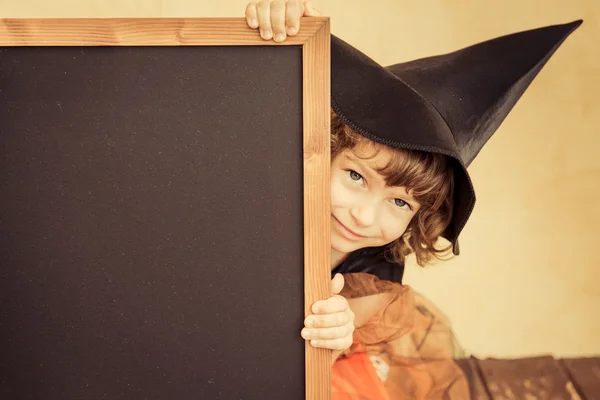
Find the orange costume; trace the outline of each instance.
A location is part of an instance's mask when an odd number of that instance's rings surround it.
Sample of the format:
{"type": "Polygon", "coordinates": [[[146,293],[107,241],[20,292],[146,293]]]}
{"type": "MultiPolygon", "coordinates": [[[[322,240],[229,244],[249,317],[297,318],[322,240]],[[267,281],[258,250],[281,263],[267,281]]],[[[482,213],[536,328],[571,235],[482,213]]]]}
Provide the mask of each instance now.
{"type": "Polygon", "coordinates": [[[344,353],[334,364],[332,372],[332,400],[351,399],[371,399],[375,400],[400,399],[469,399],[469,390],[468,383],[460,367],[452,360],[461,354],[455,341],[448,321],[435,307],[413,291],[410,287],[379,279],[373,275],[363,273],[345,274],[346,284],[342,294],[348,299],[383,293],[387,293],[385,306],[365,324],[355,331],[353,346],[344,353]]]}

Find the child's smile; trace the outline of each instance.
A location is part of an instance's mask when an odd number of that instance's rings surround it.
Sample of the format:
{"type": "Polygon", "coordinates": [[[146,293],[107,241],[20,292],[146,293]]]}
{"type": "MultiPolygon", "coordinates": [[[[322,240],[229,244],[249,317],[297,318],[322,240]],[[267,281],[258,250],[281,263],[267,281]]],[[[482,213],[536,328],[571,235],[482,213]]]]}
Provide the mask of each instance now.
{"type": "Polygon", "coordinates": [[[355,231],[350,229],[342,223],[334,216],[332,214],[332,230],[336,230],[339,234],[343,236],[347,239],[351,241],[358,241],[367,238],[367,236],[360,234],[355,231]]]}

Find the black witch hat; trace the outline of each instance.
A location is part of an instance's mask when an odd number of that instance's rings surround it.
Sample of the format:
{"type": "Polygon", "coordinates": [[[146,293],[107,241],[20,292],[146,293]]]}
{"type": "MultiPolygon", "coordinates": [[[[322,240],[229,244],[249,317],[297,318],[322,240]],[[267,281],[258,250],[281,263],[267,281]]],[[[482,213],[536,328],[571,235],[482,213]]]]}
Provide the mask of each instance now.
{"type": "Polygon", "coordinates": [[[512,34],[480,43],[449,54],[383,67],[353,47],[333,35],[331,39],[331,56],[332,108],[342,121],[358,133],[376,142],[395,147],[443,154],[455,161],[455,181],[453,218],[443,236],[453,244],[454,254],[458,254],[457,240],[473,209],[475,202],[475,193],[466,169],[505,118],[532,81],[558,47],[583,22],[579,20],[568,24],[550,26],[512,34]]]}

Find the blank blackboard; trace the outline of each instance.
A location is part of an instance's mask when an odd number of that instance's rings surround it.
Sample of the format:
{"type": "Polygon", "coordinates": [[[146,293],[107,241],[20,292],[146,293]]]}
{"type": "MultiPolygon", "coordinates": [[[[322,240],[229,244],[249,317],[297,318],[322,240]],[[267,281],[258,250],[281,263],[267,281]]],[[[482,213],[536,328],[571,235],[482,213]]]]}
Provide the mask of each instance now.
{"type": "Polygon", "coordinates": [[[308,305],[327,294],[329,277],[326,232],[328,228],[328,119],[329,115],[328,20],[317,17],[287,46],[267,45],[239,19],[145,20],[8,20],[0,34],[0,306],[0,399],[281,399],[328,398],[329,394],[329,352],[308,348],[299,335],[308,305]]]}

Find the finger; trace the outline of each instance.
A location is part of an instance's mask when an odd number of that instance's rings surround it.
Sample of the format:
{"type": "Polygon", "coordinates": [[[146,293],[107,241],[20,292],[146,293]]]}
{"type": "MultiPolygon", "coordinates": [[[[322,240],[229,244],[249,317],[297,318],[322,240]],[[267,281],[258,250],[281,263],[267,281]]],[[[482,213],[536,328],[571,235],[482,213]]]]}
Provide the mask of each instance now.
{"type": "Polygon", "coordinates": [[[283,42],[286,38],[286,28],[285,24],[286,20],[286,4],[285,0],[274,0],[271,4],[271,24],[273,32],[273,38],[275,42],[283,42]]]}
{"type": "Polygon", "coordinates": [[[245,14],[246,16],[246,20],[249,27],[255,29],[259,26],[257,14],[257,3],[253,1],[248,4],[246,8],[245,14]]]}
{"type": "Polygon", "coordinates": [[[302,0],[288,0],[286,8],[286,24],[287,34],[291,36],[295,35],[299,31],[300,25],[300,18],[303,6],[302,0]]]}
{"type": "Polygon", "coordinates": [[[322,315],[313,315],[306,317],[305,322],[305,327],[310,328],[325,328],[338,327],[353,323],[353,314],[349,312],[340,312],[336,313],[322,315]]]}
{"type": "Polygon", "coordinates": [[[325,339],[311,340],[310,342],[313,347],[324,348],[335,350],[344,350],[348,348],[352,345],[352,340],[351,336],[346,338],[341,339],[323,340],[325,339]]]}
{"type": "Polygon", "coordinates": [[[348,302],[343,296],[335,295],[327,299],[315,302],[312,307],[313,314],[329,314],[337,312],[345,311],[349,307],[348,302]]]}
{"type": "Polygon", "coordinates": [[[313,0],[309,0],[304,2],[304,11],[303,16],[307,17],[314,16],[322,16],[322,13],[315,9],[313,5],[313,0]]]}
{"type": "Polygon", "coordinates": [[[339,294],[342,290],[344,286],[345,282],[343,275],[338,273],[334,277],[331,282],[332,294],[339,294]]]}
{"type": "Polygon", "coordinates": [[[322,339],[331,340],[333,339],[344,338],[352,334],[354,330],[354,326],[350,324],[346,324],[346,325],[329,328],[312,329],[304,328],[301,333],[302,337],[307,340],[322,339]]]}
{"type": "Polygon", "coordinates": [[[262,38],[269,41],[272,37],[271,19],[270,14],[270,10],[271,0],[260,0],[257,6],[257,14],[260,32],[262,38]]]}

